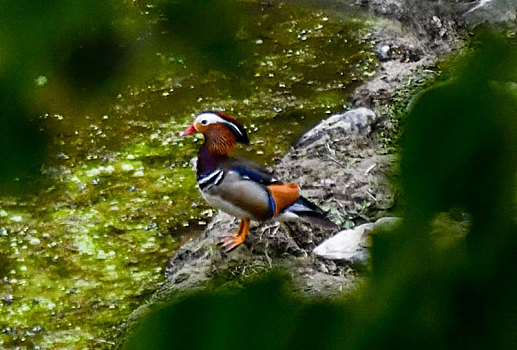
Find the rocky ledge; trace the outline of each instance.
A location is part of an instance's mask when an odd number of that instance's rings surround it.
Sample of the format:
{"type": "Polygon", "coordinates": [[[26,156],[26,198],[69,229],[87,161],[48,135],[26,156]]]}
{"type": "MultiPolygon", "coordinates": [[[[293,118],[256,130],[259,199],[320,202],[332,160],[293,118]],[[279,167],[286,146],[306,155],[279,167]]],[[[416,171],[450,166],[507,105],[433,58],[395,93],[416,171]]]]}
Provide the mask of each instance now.
{"type": "MultiPolygon", "coordinates": [[[[303,195],[317,203],[342,227],[367,222],[386,215],[386,210],[392,206],[394,198],[387,178],[395,162],[395,156],[385,149],[377,146],[370,137],[373,123],[377,120],[375,113],[368,108],[359,108],[331,118],[305,135],[297,146],[276,165],[276,175],[280,178],[295,182],[301,185],[303,195]]],[[[167,270],[167,278],[158,293],[164,296],[202,286],[215,276],[222,274],[239,278],[263,270],[278,268],[286,269],[299,284],[301,290],[310,294],[333,295],[344,289],[352,288],[359,277],[354,265],[319,257],[313,253],[313,249],[330,235],[335,234],[297,223],[282,224],[275,222],[252,225],[247,241],[240,247],[228,254],[221,251],[216,244],[222,234],[235,231],[238,225],[237,220],[221,212],[216,216],[202,235],[181,247],[170,261],[167,270]]]]}
{"type": "MultiPolygon", "coordinates": [[[[183,245],[169,262],[166,272],[166,277],[151,301],[167,300],[179,293],[205,287],[215,280],[223,283],[278,267],[289,272],[301,292],[308,295],[332,296],[353,288],[360,281],[368,254],[368,236],[375,228],[387,224],[394,224],[395,219],[384,219],[395,202],[395,194],[389,179],[396,176],[396,154],[386,140],[398,132],[391,106],[402,101],[408,102],[411,94],[417,90],[419,82],[425,81],[434,75],[437,61],[462,47],[467,31],[482,23],[497,23],[507,26],[515,26],[517,2],[508,0],[483,0],[472,2],[459,1],[449,4],[431,0],[416,2],[408,0],[362,0],[355,4],[380,17],[378,24],[368,36],[375,44],[380,63],[375,77],[357,88],[350,98],[350,110],[342,114],[332,116],[304,135],[297,144],[276,166],[278,177],[301,185],[303,195],[321,206],[343,231],[339,232],[326,232],[301,224],[285,224],[271,223],[252,226],[247,242],[229,254],[222,253],[216,244],[222,234],[235,231],[238,224],[235,219],[223,213],[217,215],[201,236],[183,245]]],[[[145,305],[132,315],[132,320],[145,310],[145,305]]]]}

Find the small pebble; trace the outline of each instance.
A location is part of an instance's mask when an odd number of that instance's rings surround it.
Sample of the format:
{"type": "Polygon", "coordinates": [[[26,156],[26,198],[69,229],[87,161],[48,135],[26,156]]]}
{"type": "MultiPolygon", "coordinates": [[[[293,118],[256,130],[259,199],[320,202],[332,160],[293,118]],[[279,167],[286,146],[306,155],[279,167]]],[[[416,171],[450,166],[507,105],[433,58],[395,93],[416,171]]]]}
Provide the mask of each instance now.
{"type": "Polygon", "coordinates": [[[150,230],[157,229],[158,227],[157,223],[153,222],[150,222],[145,228],[145,230],[150,230]]]}
{"type": "Polygon", "coordinates": [[[1,333],[6,334],[10,334],[14,333],[13,329],[10,327],[4,327],[6,328],[2,329],[1,333]]]}
{"type": "Polygon", "coordinates": [[[14,295],[11,294],[7,295],[3,297],[1,298],[3,299],[1,299],[3,303],[8,304],[12,304],[13,302],[13,296],[14,295]]]}
{"type": "Polygon", "coordinates": [[[37,245],[40,244],[41,240],[36,237],[34,237],[29,240],[29,244],[33,245],[37,245]]]}
{"type": "Polygon", "coordinates": [[[35,333],[38,333],[43,331],[43,328],[40,326],[36,326],[32,328],[31,331],[35,333]]]}
{"type": "Polygon", "coordinates": [[[17,215],[19,216],[14,216],[10,218],[11,221],[18,222],[22,222],[23,220],[22,216],[17,215]]]}

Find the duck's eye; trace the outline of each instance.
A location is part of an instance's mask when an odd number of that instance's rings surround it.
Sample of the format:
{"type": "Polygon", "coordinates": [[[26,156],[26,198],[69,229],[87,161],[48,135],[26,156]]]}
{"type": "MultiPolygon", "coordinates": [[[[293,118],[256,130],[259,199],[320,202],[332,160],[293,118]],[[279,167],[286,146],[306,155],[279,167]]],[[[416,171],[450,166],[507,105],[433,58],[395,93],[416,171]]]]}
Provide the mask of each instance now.
{"type": "Polygon", "coordinates": [[[208,123],[208,121],[206,120],[202,120],[201,123],[203,125],[207,125],[208,123]]]}

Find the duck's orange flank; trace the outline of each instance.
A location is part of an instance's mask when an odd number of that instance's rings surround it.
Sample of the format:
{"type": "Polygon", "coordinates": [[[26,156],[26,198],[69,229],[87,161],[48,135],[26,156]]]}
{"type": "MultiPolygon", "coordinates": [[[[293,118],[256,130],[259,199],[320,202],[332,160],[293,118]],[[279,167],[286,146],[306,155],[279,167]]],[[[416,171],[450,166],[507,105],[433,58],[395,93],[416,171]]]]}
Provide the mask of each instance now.
{"type": "Polygon", "coordinates": [[[268,186],[268,188],[275,203],[275,215],[277,215],[281,212],[286,208],[295,202],[300,196],[300,187],[296,184],[273,184],[268,186]]]}

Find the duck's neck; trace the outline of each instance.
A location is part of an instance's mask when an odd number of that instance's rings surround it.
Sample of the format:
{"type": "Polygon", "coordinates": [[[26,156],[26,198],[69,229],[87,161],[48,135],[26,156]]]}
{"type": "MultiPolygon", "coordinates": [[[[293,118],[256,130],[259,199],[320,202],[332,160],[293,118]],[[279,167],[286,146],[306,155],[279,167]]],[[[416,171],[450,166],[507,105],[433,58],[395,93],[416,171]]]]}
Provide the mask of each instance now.
{"type": "Polygon", "coordinates": [[[236,140],[234,135],[223,126],[220,127],[214,126],[208,132],[204,134],[205,138],[205,141],[198,153],[197,172],[197,177],[208,173],[218,168],[219,164],[222,160],[227,159],[234,150],[236,146],[236,140]]]}
{"type": "Polygon", "coordinates": [[[220,161],[227,158],[229,156],[225,154],[219,154],[212,152],[205,142],[201,148],[199,149],[197,163],[197,176],[199,177],[202,175],[209,173],[218,168],[220,161]]]}

